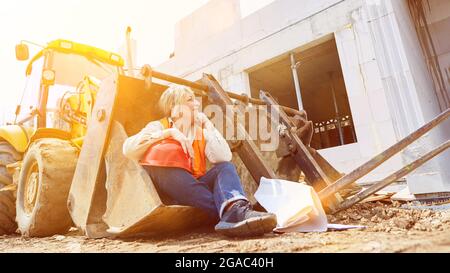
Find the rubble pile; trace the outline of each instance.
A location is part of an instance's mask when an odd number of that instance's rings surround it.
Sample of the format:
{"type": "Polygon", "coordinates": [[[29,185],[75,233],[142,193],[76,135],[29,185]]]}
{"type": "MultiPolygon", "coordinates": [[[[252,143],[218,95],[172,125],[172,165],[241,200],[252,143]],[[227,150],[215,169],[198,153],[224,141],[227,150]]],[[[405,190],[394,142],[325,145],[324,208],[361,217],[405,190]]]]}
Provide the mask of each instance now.
{"type": "Polygon", "coordinates": [[[409,209],[401,208],[399,202],[394,202],[390,204],[387,204],[380,202],[374,203],[366,203],[358,204],[346,210],[333,215],[329,215],[328,219],[330,223],[361,225],[367,226],[367,231],[384,231],[384,232],[413,230],[420,231],[443,231],[450,223],[450,214],[446,212],[435,211],[426,209],[422,210],[416,209],[409,209]]]}

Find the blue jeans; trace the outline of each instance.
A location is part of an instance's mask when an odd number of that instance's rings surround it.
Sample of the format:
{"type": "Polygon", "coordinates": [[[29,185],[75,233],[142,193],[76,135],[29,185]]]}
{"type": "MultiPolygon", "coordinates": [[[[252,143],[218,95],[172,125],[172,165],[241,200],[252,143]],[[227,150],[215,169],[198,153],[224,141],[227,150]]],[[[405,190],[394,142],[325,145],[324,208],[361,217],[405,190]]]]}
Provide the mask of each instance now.
{"type": "Polygon", "coordinates": [[[235,167],[231,162],[223,162],[217,164],[212,168],[203,176],[198,179],[194,178],[190,173],[185,170],[180,168],[143,166],[149,174],[159,193],[169,198],[171,204],[184,205],[195,207],[202,209],[215,219],[219,219],[222,215],[224,210],[227,205],[237,200],[248,200],[245,196],[240,180],[235,167]]]}

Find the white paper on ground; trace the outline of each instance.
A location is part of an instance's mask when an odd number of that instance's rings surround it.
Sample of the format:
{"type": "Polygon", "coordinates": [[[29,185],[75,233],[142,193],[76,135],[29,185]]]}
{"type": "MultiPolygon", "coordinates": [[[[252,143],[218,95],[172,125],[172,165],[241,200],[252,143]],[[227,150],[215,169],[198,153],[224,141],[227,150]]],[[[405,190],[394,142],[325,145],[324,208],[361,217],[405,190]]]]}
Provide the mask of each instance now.
{"type": "Polygon", "coordinates": [[[367,228],[366,226],[352,225],[333,224],[328,224],[328,229],[335,230],[345,230],[352,229],[363,228],[367,228]]]}
{"type": "Polygon", "coordinates": [[[277,179],[269,179],[262,177],[260,181],[259,187],[254,196],[259,203],[269,212],[274,213],[277,217],[277,228],[273,231],[280,232],[323,232],[327,231],[327,219],[319,198],[317,194],[312,187],[301,183],[277,179]]]}

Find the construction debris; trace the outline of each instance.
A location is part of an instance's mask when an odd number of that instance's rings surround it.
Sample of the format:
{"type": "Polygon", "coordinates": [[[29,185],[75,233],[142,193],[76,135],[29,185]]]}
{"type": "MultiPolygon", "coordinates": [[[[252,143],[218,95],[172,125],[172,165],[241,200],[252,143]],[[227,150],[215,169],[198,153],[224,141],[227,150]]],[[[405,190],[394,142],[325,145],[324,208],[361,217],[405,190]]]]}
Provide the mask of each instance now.
{"type": "Polygon", "coordinates": [[[349,209],[329,217],[330,222],[341,224],[366,226],[366,229],[358,229],[320,233],[301,233],[267,234],[263,238],[227,239],[214,233],[213,229],[204,228],[183,233],[174,236],[137,238],[124,240],[102,239],[89,239],[80,231],[72,231],[59,241],[52,237],[42,238],[29,238],[16,235],[0,236],[0,252],[137,252],[148,253],[169,252],[173,253],[200,252],[226,253],[269,252],[285,253],[296,252],[312,252],[316,253],[325,252],[449,252],[450,238],[450,211],[434,211],[403,208],[404,205],[413,205],[396,202],[389,204],[378,202],[360,203],[349,209]]]}
{"type": "Polygon", "coordinates": [[[387,232],[403,230],[432,231],[443,231],[445,223],[450,223],[450,215],[448,211],[437,211],[429,209],[406,209],[398,202],[394,202],[390,205],[384,204],[380,202],[374,203],[360,203],[346,210],[333,215],[329,215],[328,219],[330,223],[335,223],[357,225],[363,225],[368,226],[368,231],[382,231],[387,232]]]}

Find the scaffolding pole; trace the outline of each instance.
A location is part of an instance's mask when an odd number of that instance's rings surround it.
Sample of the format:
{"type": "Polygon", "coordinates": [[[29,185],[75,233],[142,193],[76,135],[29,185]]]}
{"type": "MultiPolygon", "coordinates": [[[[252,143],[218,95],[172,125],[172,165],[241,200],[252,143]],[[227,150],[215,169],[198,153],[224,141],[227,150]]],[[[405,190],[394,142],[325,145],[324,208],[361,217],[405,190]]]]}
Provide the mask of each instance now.
{"type": "Polygon", "coordinates": [[[290,55],[291,63],[291,67],[293,75],[294,82],[297,99],[298,105],[298,109],[300,110],[304,110],[301,94],[300,84],[298,76],[297,67],[299,63],[296,62],[294,53],[292,52],[290,55]]]}
{"type": "Polygon", "coordinates": [[[334,84],[333,77],[333,73],[331,72],[329,72],[330,81],[332,97],[334,105],[336,120],[337,118],[337,127],[339,135],[340,145],[344,145],[343,131],[342,128],[341,123],[341,119],[339,109],[337,102],[336,94],[334,84]]]}

